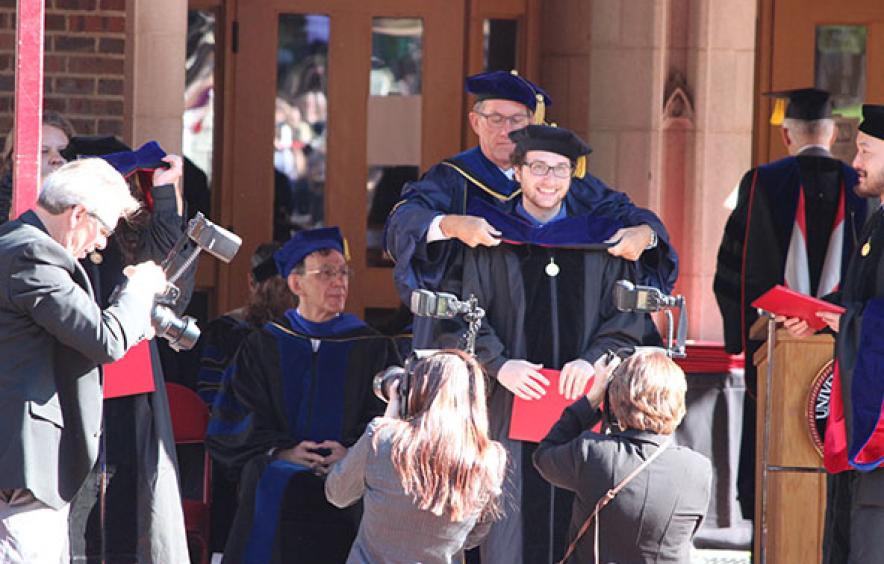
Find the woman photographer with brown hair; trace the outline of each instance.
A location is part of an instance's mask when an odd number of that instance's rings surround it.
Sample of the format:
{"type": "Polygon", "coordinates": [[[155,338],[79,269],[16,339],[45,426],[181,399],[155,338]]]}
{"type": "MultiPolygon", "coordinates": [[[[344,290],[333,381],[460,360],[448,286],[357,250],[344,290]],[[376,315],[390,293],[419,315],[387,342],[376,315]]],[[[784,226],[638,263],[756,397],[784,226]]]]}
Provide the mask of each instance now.
{"type": "Polygon", "coordinates": [[[460,351],[445,350],[417,363],[406,386],[404,417],[400,418],[395,383],[390,392],[391,399],[384,417],[373,420],[361,438],[333,468],[326,481],[326,495],[330,502],[340,507],[348,506],[364,498],[364,513],[357,537],[349,554],[348,563],[419,562],[426,563],[453,563],[464,549],[477,545],[500,512],[499,498],[506,465],[506,455],[502,446],[489,438],[484,375],[481,368],[473,358],[460,351]]]}
{"type": "Polygon", "coordinates": [[[710,495],[712,472],[709,460],[692,450],[672,444],[672,435],[684,416],[686,384],[684,372],[660,351],[639,351],[620,363],[605,364],[603,356],[596,364],[594,384],[587,395],[568,407],[534,453],[534,464],[542,476],[552,484],[575,492],[569,535],[571,543],[562,561],[575,563],[610,562],[650,563],[689,563],[691,540],[706,513],[710,495]],[[615,431],[608,435],[588,431],[603,417],[599,408],[604,399],[615,431]]]}

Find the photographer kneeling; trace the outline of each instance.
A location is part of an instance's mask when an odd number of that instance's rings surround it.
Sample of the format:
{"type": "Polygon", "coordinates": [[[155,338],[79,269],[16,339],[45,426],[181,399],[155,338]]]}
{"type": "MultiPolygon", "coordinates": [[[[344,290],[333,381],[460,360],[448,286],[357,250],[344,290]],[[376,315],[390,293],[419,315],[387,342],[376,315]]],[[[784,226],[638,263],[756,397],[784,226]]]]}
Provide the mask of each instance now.
{"type": "Polygon", "coordinates": [[[374,419],[359,440],[333,468],[326,481],[326,497],[335,506],[346,507],[364,496],[364,512],[358,534],[348,558],[347,563],[411,562],[434,563],[452,563],[464,549],[477,545],[500,512],[499,498],[506,466],[506,455],[502,446],[489,438],[484,375],[476,361],[465,353],[455,350],[446,350],[420,361],[406,378],[405,409],[400,410],[397,384],[392,384],[388,392],[390,400],[384,417],[374,419]]]}
{"type": "Polygon", "coordinates": [[[685,413],[686,380],[683,371],[670,359],[659,351],[639,351],[621,363],[617,359],[606,365],[603,357],[596,363],[594,384],[588,394],[566,409],[534,454],[534,464],[542,476],[552,484],[576,492],[569,533],[571,543],[563,561],[587,563],[594,562],[689,562],[691,540],[706,513],[710,496],[712,472],[709,460],[687,448],[672,445],[672,435],[685,413]],[[599,407],[604,399],[613,420],[612,427],[617,430],[608,435],[588,431],[603,417],[599,407]]]}

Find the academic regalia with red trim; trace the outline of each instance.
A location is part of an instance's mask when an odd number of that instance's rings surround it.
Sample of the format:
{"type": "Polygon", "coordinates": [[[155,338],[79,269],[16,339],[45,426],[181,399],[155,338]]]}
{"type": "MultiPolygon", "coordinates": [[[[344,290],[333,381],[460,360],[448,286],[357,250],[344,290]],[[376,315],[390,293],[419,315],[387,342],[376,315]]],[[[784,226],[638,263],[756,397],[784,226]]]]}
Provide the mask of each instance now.
{"type": "Polygon", "coordinates": [[[829,473],[823,562],[827,564],[878,561],[884,548],[881,532],[884,528],[884,471],[880,467],[884,458],[884,418],[881,411],[884,398],[884,295],[884,210],[879,209],[872,217],[859,239],[858,246],[844,280],[839,302],[847,309],[841,318],[836,348],[837,368],[830,404],[830,414],[825,437],[825,464],[829,473]]]}
{"type": "Polygon", "coordinates": [[[723,317],[726,350],[734,355],[743,351],[749,329],[758,317],[757,311],[749,304],[773,286],[784,282],[784,271],[800,193],[803,188],[806,203],[808,260],[812,293],[816,293],[841,191],[845,194],[845,231],[842,254],[842,275],[846,270],[849,258],[866,217],[866,201],[852,192],[857,179],[855,171],[822,149],[812,148],[796,156],[788,157],[753,169],[746,173],[740,183],[737,205],[728,220],[719,250],[714,284],[715,294],[723,317]]]}
{"type": "Polygon", "coordinates": [[[714,290],[723,319],[726,350],[734,354],[745,351],[747,395],[744,403],[743,434],[738,482],[739,495],[744,516],[751,519],[754,514],[755,406],[755,371],[752,357],[762,342],[748,340],[749,330],[758,317],[757,310],[749,304],[775,285],[785,283],[785,271],[802,190],[805,210],[807,268],[811,294],[817,294],[842,194],[844,202],[841,260],[842,277],[866,217],[867,203],[853,192],[857,177],[855,171],[820,148],[813,147],[800,153],[753,169],[745,174],[740,184],[737,205],[728,220],[718,253],[714,290]]]}

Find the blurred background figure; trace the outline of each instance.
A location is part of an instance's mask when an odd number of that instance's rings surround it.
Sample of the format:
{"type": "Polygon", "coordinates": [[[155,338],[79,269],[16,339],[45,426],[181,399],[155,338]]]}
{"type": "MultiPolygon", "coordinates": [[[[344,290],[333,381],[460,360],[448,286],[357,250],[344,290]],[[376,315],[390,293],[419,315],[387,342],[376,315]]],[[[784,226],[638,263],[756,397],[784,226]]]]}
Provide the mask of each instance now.
{"type": "MultiPolygon", "coordinates": [[[[66,160],[61,153],[68,145],[70,140],[74,135],[74,129],[70,121],[57,112],[51,111],[43,112],[42,123],[41,170],[41,184],[45,177],[49,174],[65,164],[66,160]]],[[[14,141],[12,132],[7,136],[0,166],[0,224],[8,221],[11,208],[14,141]]]]}
{"type": "MultiPolygon", "coordinates": [[[[246,304],[211,321],[204,328],[199,341],[200,363],[197,379],[197,389],[201,398],[211,407],[222,382],[223,375],[243,340],[251,331],[261,328],[266,323],[283,316],[285,311],[296,306],[296,299],[279,273],[272,254],[282,246],[278,243],[264,243],[258,246],[251,258],[252,269],[249,275],[249,298],[246,304]]],[[[219,464],[213,467],[212,487],[211,546],[213,552],[222,552],[237,508],[236,497],[238,479],[223,470],[219,464]]],[[[201,460],[196,460],[194,464],[187,464],[181,459],[180,468],[183,475],[189,471],[202,472],[201,460]]]]}
{"type": "Polygon", "coordinates": [[[505,448],[489,438],[484,373],[475,359],[458,350],[446,350],[418,363],[410,376],[401,375],[404,406],[397,400],[398,386],[394,383],[389,391],[390,399],[384,417],[375,419],[345,457],[333,467],[325,485],[326,495],[335,506],[348,507],[363,498],[364,512],[358,534],[347,560],[348,564],[379,562],[421,562],[425,564],[448,564],[460,561],[463,550],[478,545],[501,510],[499,500],[506,467],[505,448]]]}
{"type": "Polygon", "coordinates": [[[203,329],[199,342],[200,352],[200,369],[197,381],[197,391],[205,402],[211,407],[221,383],[223,373],[233,358],[242,341],[248,333],[281,316],[288,310],[297,306],[297,298],[288,288],[285,280],[279,274],[273,255],[283,245],[275,242],[261,243],[251,257],[251,270],[249,274],[249,298],[245,305],[224,314],[208,323],[203,329]]]}

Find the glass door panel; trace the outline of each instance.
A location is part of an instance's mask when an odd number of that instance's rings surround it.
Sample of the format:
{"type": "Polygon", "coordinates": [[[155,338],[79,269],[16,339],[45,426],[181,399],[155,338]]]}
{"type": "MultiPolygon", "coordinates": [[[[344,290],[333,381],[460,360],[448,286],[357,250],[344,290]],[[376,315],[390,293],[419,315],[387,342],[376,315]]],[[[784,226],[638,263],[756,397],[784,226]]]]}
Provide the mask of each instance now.
{"type": "MultiPolygon", "coordinates": [[[[362,0],[240,0],[236,1],[232,63],[230,126],[224,148],[225,177],[221,222],[243,236],[246,250],[272,238],[287,239],[293,231],[324,225],[338,225],[347,237],[358,282],[351,286],[347,310],[362,315],[399,306],[389,265],[382,252],[383,224],[404,183],[438,161],[461,150],[464,62],[465,0],[362,0]]],[[[221,266],[218,281],[221,308],[240,306],[247,292],[248,252],[227,267],[221,266]]]]}
{"type": "Polygon", "coordinates": [[[274,108],[273,160],[274,172],[274,199],[273,240],[285,242],[297,231],[322,226],[324,222],[324,210],[326,167],[326,136],[328,117],[327,91],[328,71],[328,48],[330,33],[330,18],[326,15],[280,14],[278,23],[277,84],[274,108]]]}
{"type": "Polygon", "coordinates": [[[393,263],[383,252],[383,230],[387,216],[399,199],[403,183],[418,178],[421,162],[422,102],[423,20],[416,18],[375,17],[372,21],[372,45],[367,112],[367,152],[368,178],[366,186],[367,206],[366,261],[368,267],[391,267],[393,263]]]}

